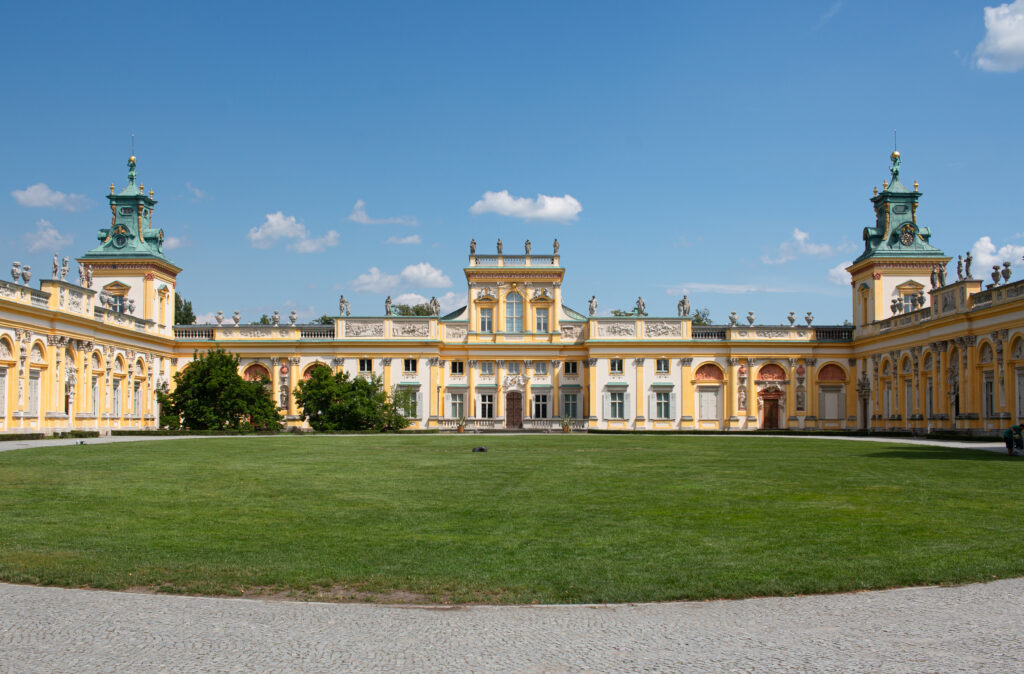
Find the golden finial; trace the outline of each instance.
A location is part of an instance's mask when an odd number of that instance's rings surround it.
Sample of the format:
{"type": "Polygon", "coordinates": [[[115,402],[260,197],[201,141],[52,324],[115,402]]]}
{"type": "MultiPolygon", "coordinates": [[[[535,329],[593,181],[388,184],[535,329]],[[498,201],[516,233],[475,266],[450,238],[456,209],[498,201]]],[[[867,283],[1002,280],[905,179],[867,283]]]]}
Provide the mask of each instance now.
{"type": "Polygon", "coordinates": [[[892,160],[894,160],[900,157],[900,154],[898,150],[895,150],[891,153],[890,158],[892,160]]]}
{"type": "Polygon", "coordinates": [[[149,192],[149,198],[152,200],[154,197],[154,192],[152,188],[149,192]]]}
{"type": "Polygon", "coordinates": [[[110,188],[110,193],[113,194],[114,194],[115,190],[115,186],[114,183],[111,183],[110,188]]]}
{"type": "Polygon", "coordinates": [[[878,192],[877,186],[874,186],[873,189],[873,195],[876,196],[877,196],[878,192]]]}
{"type": "Polygon", "coordinates": [[[144,184],[140,183],[139,189],[140,193],[140,194],[144,194],[145,190],[144,189],[144,184]]]}
{"type": "Polygon", "coordinates": [[[136,161],[136,157],[135,155],[131,155],[129,159],[129,162],[135,163],[136,161]]]}
{"type": "Polygon", "coordinates": [[[917,191],[919,186],[918,181],[915,180],[913,184],[913,187],[914,191],[917,191]]]}
{"type": "Polygon", "coordinates": [[[883,180],[883,191],[885,191],[887,189],[888,185],[887,181],[883,180]]]}

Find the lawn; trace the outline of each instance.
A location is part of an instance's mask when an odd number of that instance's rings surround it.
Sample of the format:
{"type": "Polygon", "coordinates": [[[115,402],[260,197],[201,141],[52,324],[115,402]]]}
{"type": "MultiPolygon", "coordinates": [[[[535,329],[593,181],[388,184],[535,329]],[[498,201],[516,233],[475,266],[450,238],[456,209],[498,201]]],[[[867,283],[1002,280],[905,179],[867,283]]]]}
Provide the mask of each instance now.
{"type": "Polygon", "coordinates": [[[593,435],[449,436],[382,435],[354,437],[225,438],[39,448],[0,453],[0,580],[51,585],[146,589],[169,592],[387,601],[520,603],[619,602],[799,594],[937,583],[954,583],[1024,575],[1024,461],[992,453],[894,444],[766,437],[593,435]],[[486,454],[469,451],[480,442],[490,447],[486,454]]]}

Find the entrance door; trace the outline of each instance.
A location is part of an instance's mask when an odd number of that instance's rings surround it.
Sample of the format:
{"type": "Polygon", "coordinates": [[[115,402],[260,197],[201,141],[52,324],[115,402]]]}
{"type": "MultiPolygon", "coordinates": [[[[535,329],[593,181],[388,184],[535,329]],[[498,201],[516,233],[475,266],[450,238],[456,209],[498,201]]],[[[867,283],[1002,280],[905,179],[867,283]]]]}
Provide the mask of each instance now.
{"type": "Polygon", "coordinates": [[[763,429],[779,429],[779,400],[776,398],[765,398],[762,400],[763,410],[763,429]]]}
{"type": "Polygon", "coordinates": [[[523,400],[521,392],[510,392],[506,394],[505,409],[505,422],[506,428],[513,429],[521,429],[523,425],[522,420],[522,411],[523,400]]]}

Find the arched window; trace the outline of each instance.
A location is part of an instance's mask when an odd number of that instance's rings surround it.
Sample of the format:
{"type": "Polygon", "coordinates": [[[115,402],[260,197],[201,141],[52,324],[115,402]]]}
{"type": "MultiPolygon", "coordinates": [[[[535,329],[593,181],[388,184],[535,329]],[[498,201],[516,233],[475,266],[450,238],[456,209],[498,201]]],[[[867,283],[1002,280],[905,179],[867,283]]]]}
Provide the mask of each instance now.
{"type": "Polygon", "coordinates": [[[705,363],[698,368],[695,373],[694,378],[701,381],[720,381],[724,378],[722,370],[716,365],[712,363],[705,363]]]}
{"type": "Polygon", "coordinates": [[[523,330],[523,303],[522,296],[516,292],[511,292],[506,297],[505,303],[506,325],[505,332],[516,333],[521,333],[523,330]]]}
{"type": "Polygon", "coordinates": [[[786,377],[785,371],[778,364],[770,363],[760,368],[758,375],[758,380],[769,381],[784,381],[786,377]]]}
{"type": "Polygon", "coordinates": [[[818,373],[818,381],[829,381],[840,382],[845,381],[846,377],[845,373],[842,368],[838,365],[831,363],[821,368],[818,373]]]}

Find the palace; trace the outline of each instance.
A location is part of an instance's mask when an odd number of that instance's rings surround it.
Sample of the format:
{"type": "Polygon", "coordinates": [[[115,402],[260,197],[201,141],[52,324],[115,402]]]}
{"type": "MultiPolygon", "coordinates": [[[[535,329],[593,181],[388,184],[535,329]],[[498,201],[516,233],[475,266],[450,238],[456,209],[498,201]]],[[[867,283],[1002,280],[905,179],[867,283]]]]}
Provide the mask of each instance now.
{"type": "Polygon", "coordinates": [[[99,245],[78,257],[78,284],[67,280],[70,260],[54,258],[52,277],[30,288],[31,270],[14,263],[11,282],[0,281],[0,433],[154,429],[159,418],[155,390],[172,385],[174,374],[189,366],[194,352],[219,347],[239,355],[244,377],[267,377],[289,426],[306,427],[293,395],[296,384],[318,362],[337,371],[379,375],[387,386],[413,391],[408,412],[413,429],[453,429],[461,420],[468,429],[620,429],[641,430],[799,429],[940,430],[987,435],[1024,418],[1024,281],[1009,283],[1010,263],[994,270],[991,284],[971,277],[970,263],[946,284],[947,255],[930,244],[931,232],[917,223],[919,191],[900,182],[900,156],[893,152],[889,180],[871,198],[875,220],[863,233],[864,251],[852,264],[852,321],[846,326],[819,326],[790,314],[789,325],[758,325],[752,313],[744,325],[733,312],[727,325],[695,325],[683,301],[676,316],[647,316],[641,302],[632,315],[609,317],[582,314],[562,304],[561,287],[565,271],[558,254],[477,254],[473,245],[466,269],[466,306],[444,316],[350,316],[345,301],[332,325],[300,325],[294,317],[268,325],[241,325],[238,315],[214,325],[173,325],[175,282],[181,270],[163,254],[163,232],[151,224],[157,201],[136,182],[135,156],[129,160],[128,185],[118,193],[110,186],[111,225],[99,231],[99,245]]]}

